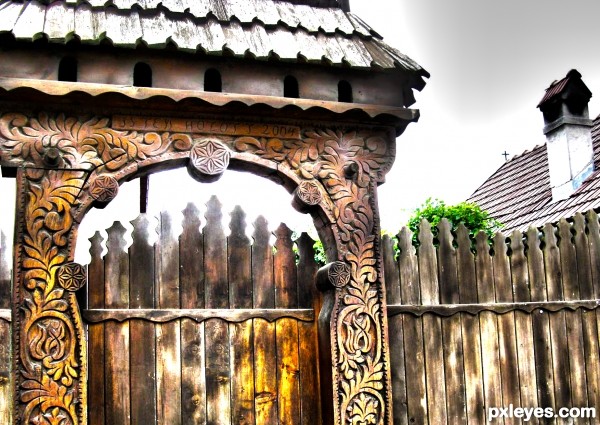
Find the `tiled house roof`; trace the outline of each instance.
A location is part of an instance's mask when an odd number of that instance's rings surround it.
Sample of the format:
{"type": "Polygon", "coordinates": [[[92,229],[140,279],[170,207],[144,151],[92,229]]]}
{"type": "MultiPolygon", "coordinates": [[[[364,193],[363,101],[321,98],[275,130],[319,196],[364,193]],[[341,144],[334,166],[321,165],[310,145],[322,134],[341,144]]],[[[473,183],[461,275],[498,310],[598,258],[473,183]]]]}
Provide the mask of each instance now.
{"type": "Polygon", "coordinates": [[[506,162],[469,197],[468,202],[475,202],[501,222],[505,231],[520,230],[525,230],[530,226],[538,227],[548,222],[554,222],[562,218],[572,217],[576,212],[583,212],[600,206],[600,116],[594,120],[592,131],[592,138],[594,153],[594,172],[569,198],[552,203],[552,197],[546,145],[538,146],[506,162]]]}
{"type": "Polygon", "coordinates": [[[381,37],[358,17],[340,7],[315,7],[321,5],[339,4],[336,0],[321,1],[309,0],[291,2],[267,0],[106,0],[15,1],[0,1],[0,35],[11,36],[18,41],[34,41],[44,37],[51,43],[66,43],[75,38],[82,44],[96,45],[105,43],[122,48],[135,48],[142,45],[157,49],[168,47],[184,52],[289,62],[312,63],[328,66],[338,66],[374,70],[404,70],[419,77],[430,75],[415,62],[384,42],[381,37]]]}

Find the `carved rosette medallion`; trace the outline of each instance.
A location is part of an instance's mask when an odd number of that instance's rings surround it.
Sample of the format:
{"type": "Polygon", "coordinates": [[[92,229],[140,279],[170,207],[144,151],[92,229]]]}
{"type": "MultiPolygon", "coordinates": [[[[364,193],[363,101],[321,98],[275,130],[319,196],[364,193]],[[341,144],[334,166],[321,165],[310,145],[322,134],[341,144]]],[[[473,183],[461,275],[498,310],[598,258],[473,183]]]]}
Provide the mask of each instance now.
{"type": "Polygon", "coordinates": [[[337,261],[332,263],[328,271],[328,278],[330,282],[334,287],[338,288],[342,288],[346,286],[350,282],[351,276],[351,271],[349,266],[343,262],[337,261]]]}
{"type": "Polygon", "coordinates": [[[95,178],[91,183],[89,188],[89,192],[92,198],[99,203],[105,204],[113,200],[117,196],[119,188],[119,183],[113,176],[109,175],[100,175],[95,178]]]}
{"type": "Polygon", "coordinates": [[[56,275],[59,285],[66,290],[74,292],[81,288],[85,285],[87,281],[87,277],[85,268],[81,265],[77,263],[68,263],[59,267],[56,273],[56,275]]]}
{"type": "Polygon", "coordinates": [[[221,176],[229,165],[231,155],[229,150],[220,140],[207,138],[209,139],[196,140],[190,151],[190,160],[188,168],[191,174],[202,181],[211,181],[221,176]]]}
{"type": "Polygon", "coordinates": [[[307,205],[314,206],[319,204],[322,200],[322,195],[317,184],[313,181],[302,181],[296,190],[296,194],[301,201],[307,205]]]}

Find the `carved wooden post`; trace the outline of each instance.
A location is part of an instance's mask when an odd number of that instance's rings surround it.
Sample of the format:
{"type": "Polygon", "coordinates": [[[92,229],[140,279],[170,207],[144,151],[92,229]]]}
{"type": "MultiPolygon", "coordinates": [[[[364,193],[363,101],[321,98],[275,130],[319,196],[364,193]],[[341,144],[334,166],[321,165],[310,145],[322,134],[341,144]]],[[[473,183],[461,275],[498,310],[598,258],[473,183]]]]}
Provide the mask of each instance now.
{"type": "Polygon", "coordinates": [[[20,168],[18,172],[18,194],[13,303],[13,360],[16,388],[14,421],[18,424],[77,424],[86,422],[85,396],[86,386],[86,353],[83,329],[74,292],[86,283],[85,269],[81,266],[71,262],[74,231],[71,209],[84,182],[84,171],[47,170],[20,168]]]}

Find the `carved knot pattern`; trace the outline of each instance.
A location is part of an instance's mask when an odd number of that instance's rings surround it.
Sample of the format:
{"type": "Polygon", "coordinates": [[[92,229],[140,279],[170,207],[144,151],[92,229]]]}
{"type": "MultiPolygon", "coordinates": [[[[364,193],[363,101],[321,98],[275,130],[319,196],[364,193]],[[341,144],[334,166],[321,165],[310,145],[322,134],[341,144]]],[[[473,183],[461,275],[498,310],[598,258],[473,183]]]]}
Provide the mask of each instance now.
{"type": "Polygon", "coordinates": [[[112,176],[108,175],[100,175],[94,179],[90,185],[89,192],[93,199],[101,203],[107,203],[113,200],[117,196],[119,188],[119,184],[117,180],[112,176]]]}
{"type": "Polygon", "coordinates": [[[322,195],[317,184],[313,181],[302,181],[296,190],[296,194],[301,201],[307,205],[311,206],[318,205],[322,200],[322,195]]]}
{"type": "Polygon", "coordinates": [[[328,276],[329,280],[334,287],[338,288],[342,288],[346,286],[350,282],[351,276],[351,271],[349,266],[343,262],[337,261],[332,263],[332,264],[328,271],[328,276]]]}
{"type": "Polygon", "coordinates": [[[205,139],[196,141],[192,147],[190,154],[190,163],[199,173],[210,176],[222,174],[228,168],[230,157],[230,152],[224,144],[215,139],[205,139]]]}
{"type": "Polygon", "coordinates": [[[86,283],[87,277],[86,272],[83,266],[77,263],[68,263],[59,267],[56,274],[59,285],[66,290],[74,292],[83,287],[86,283]]]}

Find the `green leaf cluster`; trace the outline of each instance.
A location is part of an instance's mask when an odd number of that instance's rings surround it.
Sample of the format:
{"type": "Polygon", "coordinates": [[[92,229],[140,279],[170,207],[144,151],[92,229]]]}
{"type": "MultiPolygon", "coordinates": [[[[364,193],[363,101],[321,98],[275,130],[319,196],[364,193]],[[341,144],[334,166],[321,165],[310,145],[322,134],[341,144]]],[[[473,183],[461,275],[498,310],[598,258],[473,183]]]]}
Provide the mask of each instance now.
{"type": "Polygon", "coordinates": [[[427,220],[431,225],[434,235],[437,235],[437,226],[441,219],[445,218],[450,222],[453,232],[455,232],[459,224],[463,223],[470,232],[471,237],[475,237],[480,231],[484,231],[490,239],[493,238],[494,233],[502,225],[499,221],[491,217],[488,212],[484,210],[476,203],[462,202],[455,205],[448,205],[442,200],[434,198],[428,198],[423,204],[415,209],[409,219],[407,225],[413,234],[413,240],[418,244],[419,225],[423,219],[427,220]]]}

